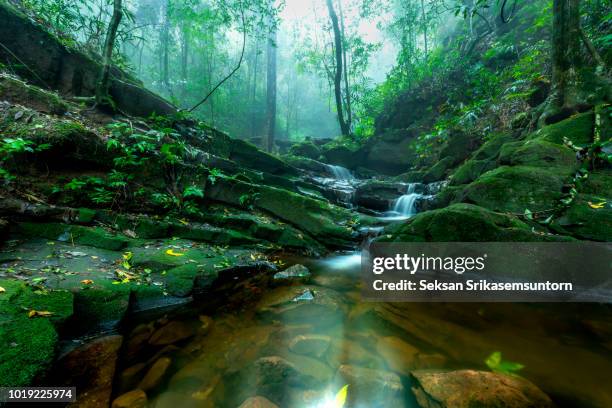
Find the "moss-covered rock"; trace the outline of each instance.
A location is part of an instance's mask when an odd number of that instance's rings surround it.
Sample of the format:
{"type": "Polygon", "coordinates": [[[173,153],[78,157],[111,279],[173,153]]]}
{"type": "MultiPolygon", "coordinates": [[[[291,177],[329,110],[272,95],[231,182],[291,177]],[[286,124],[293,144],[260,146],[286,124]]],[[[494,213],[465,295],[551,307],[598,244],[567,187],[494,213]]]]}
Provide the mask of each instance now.
{"type": "Polygon", "coordinates": [[[581,146],[589,144],[593,142],[594,120],[594,113],[591,111],[576,115],[552,125],[546,126],[531,134],[528,138],[532,139],[539,138],[545,141],[562,145],[564,136],[575,144],[581,146]]]}
{"type": "Polygon", "coordinates": [[[224,179],[219,181],[207,191],[208,197],[214,200],[239,207],[248,205],[271,214],[309,234],[322,243],[344,246],[353,240],[353,230],[348,226],[353,218],[352,213],[345,209],[331,205],[321,201],[285,190],[266,186],[257,185],[229,179],[224,179]]]}
{"type": "Polygon", "coordinates": [[[612,242],[612,206],[610,203],[610,197],[603,197],[600,195],[578,194],[570,207],[557,219],[552,223],[551,227],[561,233],[570,234],[578,238],[582,239],[608,242],[612,242]]]}
{"type": "Polygon", "coordinates": [[[297,144],[294,144],[289,151],[291,155],[300,156],[316,160],[321,156],[321,149],[311,141],[307,140],[297,144]]]}
{"type": "Polygon", "coordinates": [[[275,156],[261,150],[251,143],[238,139],[230,139],[230,153],[229,158],[240,165],[248,168],[266,172],[271,174],[292,175],[297,175],[297,170],[275,156]]]}
{"type": "Polygon", "coordinates": [[[429,183],[437,181],[444,179],[448,171],[452,167],[454,163],[454,159],[450,157],[445,157],[440,160],[437,163],[427,170],[423,176],[423,183],[429,183]]]}
{"type": "Polygon", "coordinates": [[[482,242],[505,241],[542,241],[549,237],[532,233],[528,225],[514,217],[504,214],[496,213],[481,207],[469,204],[455,204],[446,208],[424,212],[405,222],[387,227],[377,241],[382,242],[423,242],[427,241],[438,242],[482,242]]]}
{"type": "Polygon", "coordinates": [[[456,185],[467,184],[477,179],[480,175],[489,170],[493,169],[495,166],[495,162],[491,160],[468,160],[456,170],[452,175],[450,179],[450,185],[456,185]]]}
{"type": "Polygon", "coordinates": [[[495,159],[498,155],[501,148],[504,144],[510,142],[514,140],[512,136],[504,133],[494,134],[487,140],[473,153],[472,158],[476,160],[495,159]]]}
{"type": "Polygon", "coordinates": [[[442,148],[439,155],[440,159],[443,160],[450,158],[450,165],[453,166],[465,160],[481,143],[481,139],[478,135],[464,131],[460,129],[453,129],[449,134],[446,142],[442,148]]]}
{"type": "Polygon", "coordinates": [[[81,332],[86,332],[96,330],[103,328],[107,329],[116,327],[126,315],[130,305],[130,296],[131,290],[129,284],[115,284],[110,280],[98,280],[93,284],[84,288],[79,287],[73,288],[74,298],[74,317],[73,322],[75,327],[81,332]]]}
{"type": "Polygon", "coordinates": [[[56,327],[62,324],[72,313],[72,296],[66,291],[52,291],[36,294],[22,282],[16,280],[2,279],[0,285],[4,290],[0,295],[0,362],[0,386],[27,386],[44,375],[50,367],[55,357],[58,339],[56,327]],[[52,312],[51,316],[28,316],[31,310],[42,312],[52,312]]]}
{"type": "Polygon", "coordinates": [[[105,249],[114,250],[120,250],[124,248],[128,245],[129,239],[125,237],[112,234],[104,229],[99,227],[89,227],[56,223],[33,223],[26,222],[17,224],[17,232],[28,237],[38,237],[65,242],[72,242],[84,245],[105,249]]]}
{"type": "Polygon", "coordinates": [[[567,180],[573,173],[571,168],[550,168],[519,166],[502,166],[485,173],[465,188],[458,196],[458,200],[478,205],[496,211],[508,211],[522,214],[526,208],[532,211],[550,210],[556,206],[561,198],[563,187],[567,180]]]}
{"type": "Polygon", "coordinates": [[[0,93],[4,99],[14,104],[19,104],[27,106],[42,112],[59,115],[64,114],[68,108],[67,104],[57,95],[34,86],[29,85],[24,82],[5,74],[0,74],[0,93]]]}
{"type": "Polygon", "coordinates": [[[548,168],[552,166],[559,166],[571,169],[577,169],[578,163],[574,152],[568,147],[554,143],[539,138],[522,141],[508,143],[502,146],[499,156],[499,163],[503,165],[522,165],[548,168]]]}

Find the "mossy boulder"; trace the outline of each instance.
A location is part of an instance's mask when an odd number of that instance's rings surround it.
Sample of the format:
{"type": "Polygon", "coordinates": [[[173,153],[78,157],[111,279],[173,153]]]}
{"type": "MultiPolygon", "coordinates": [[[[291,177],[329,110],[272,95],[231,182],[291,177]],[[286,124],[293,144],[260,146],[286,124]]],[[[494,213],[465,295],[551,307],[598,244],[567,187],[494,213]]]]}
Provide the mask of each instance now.
{"type": "Polygon", "coordinates": [[[290,147],[289,153],[296,156],[300,156],[316,160],[321,156],[321,149],[311,141],[304,141],[294,145],[290,147]]]}
{"type": "Polygon", "coordinates": [[[608,242],[612,241],[612,206],[610,203],[610,197],[604,198],[600,195],[582,194],[578,194],[570,207],[558,218],[552,223],[551,227],[561,233],[570,234],[578,238],[582,239],[608,242]]]}
{"type": "Polygon", "coordinates": [[[444,179],[447,173],[452,167],[454,163],[454,159],[450,157],[445,157],[440,160],[434,165],[425,172],[422,179],[424,183],[429,183],[437,181],[444,179]]]}
{"type": "Polygon", "coordinates": [[[581,113],[559,122],[542,128],[528,136],[529,139],[533,139],[538,138],[545,141],[562,145],[564,137],[568,139],[577,145],[582,146],[593,142],[594,122],[594,115],[591,110],[590,112],[581,113]]]}
{"type": "Polygon", "coordinates": [[[558,144],[549,142],[540,138],[508,143],[502,146],[499,156],[499,163],[503,165],[522,165],[548,168],[552,166],[559,166],[577,170],[578,163],[575,153],[568,147],[558,144]]]}
{"type": "Polygon", "coordinates": [[[230,141],[230,152],[229,159],[244,167],[265,172],[272,174],[291,175],[298,175],[297,170],[275,156],[261,150],[254,145],[243,140],[231,138],[230,141]]]}
{"type": "Polygon", "coordinates": [[[4,99],[14,104],[19,104],[30,107],[38,111],[52,114],[61,115],[67,111],[68,107],[66,103],[56,94],[46,91],[34,86],[29,85],[22,81],[14,77],[4,74],[0,74],[0,93],[4,99]]]}
{"type": "Polygon", "coordinates": [[[420,213],[410,220],[387,227],[377,240],[379,242],[423,242],[427,241],[438,242],[482,242],[505,241],[542,241],[542,236],[532,233],[528,225],[512,216],[493,212],[482,207],[469,204],[454,204],[446,208],[420,213]]]}
{"type": "Polygon", "coordinates": [[[472,152],[478,148],[482,141],[479,136],[472,133],[466,132],[460,129],[452,129],[449,134],[446,142],[441,149],[439,156],[441,160],[451,159],[450,165],[453,166],[465,160],[470,154],[472,152]]]}
{"type": "Polygon", "coordinates": [[[30,385],[36,380],[41,379],[50,367],[55,357],[58,340],[57,327],[63,323],[72,313],[72,296],[66,291],[52,291],[36,294],[22,282],[14,280],[2,279],[0,285],[4,290],[0,295],[0,362],[0,386],[25,386],[30,385]],[[50,316],[35,316],[29,317],[29,310],[54,313],[50,316]]]}
{"type": "Polygon", "coordinates": [[[366,167],[380,172],[384,174],[395,175],[399,174],[413,167],[418,157],[414,137],[416,136],[415,132],[403,130],[390,130],[369,139],[363,149],[365,155],[359,163],[366,167]]]}
{"type": "Polygon", "coordinates": [[[351,211],[321,201],[282,189],[254,184],[228,179],[222,179],[208,189],[207,196],[211,199],[238,207],[248,205],[273,215],[310,235],[320,242],[333,245],[345,246],[353,240],[353,230],[349,225],[353,217],[351,211]]]}
{"type": "Polygon", "coordinates": [[[494,168],[495,166],[495,162],[491,160],[468,160],[455,171],[452,175],[450,181],[450,185],[456,185],[467,184],[477,179],[481,174],[494,168]]]}
{"type": "Polygon", "coordinates": [[[17,232],[22,235],[29,237],[38,237],[65,242],[72,242],[84,245],[105,249],[118,251],[124,248],[128,245],[129,239],[125,237],[113,234],[100,227],[89,227],[77,225],[70,225],[58,223],[33,223],[25,222],[17,224],[17,232]]]}
{"type": "Polygon", "coordinates": [[[326,174],[329,172],[328,168],[325,164],[315,160],[305,157],[296,156],[292,155],[286,155],[282,157],[286,162],[294,167],[310,172],[315,173],[322,174],[326,174]]]}
{"type": "Polygon", "coordinates": [[[493,135],[487,140],[473,153],[472,158],[476,160],[495,159],[498,155],[501,148],[504,144],[513,141],[514,139],[511,135],[503,133],[493,135]]]}
{"type": "Polygon", "coordinates": [[[73,288],[74,298],[74,316],[73,323],[80,333],[99,330],[100,328],[109,329],[116,327],[124,317],[129,309],[131,289],[129,284],[115,284],[110,280],[98,280],[93,284],[84,288],[79,287],[73,288]]]}
{"type": "Polygon", "coordinates": [[[534,212],[553,209],[562,197],[563,186],[573,173],[571,168],[550,168],[523,166],[502,166],[485,173],[465,188],[457,197],[459,201],[471,203],[496,211],[523,213],[526,208],[534,212]]]}

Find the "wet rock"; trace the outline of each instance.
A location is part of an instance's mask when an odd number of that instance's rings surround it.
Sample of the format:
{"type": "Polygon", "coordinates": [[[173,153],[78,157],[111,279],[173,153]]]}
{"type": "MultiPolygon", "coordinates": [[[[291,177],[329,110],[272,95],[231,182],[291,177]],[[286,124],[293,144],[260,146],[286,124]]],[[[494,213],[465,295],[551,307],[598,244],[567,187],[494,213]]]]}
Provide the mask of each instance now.
{"type": "Polygon", "coordinates": [[[141,324],[134,328],[131,333],[128,339],[127,343],[125,347],[126,356],[128,360],[134,358],[143,348],[151,336],[154,330],[153,325],[149,324],[141,324]]]}
{"type": "Polygon", "coordinates": [[[420,353],[416,356],[415,367],[419,369],[433,369],[435,368],[439,369],[445,367],[447,361],[446,357],[438,353],[432,353],[424,354],[420,353]]]}
{"type": "Polygon", "coordinates": [[[517,376],[510,376],[498,373],[470,370],[463,370],[446,372],[426,370],[412,371],[412,377],[415,381],[412,389],[420,406],[426,408],[480,407],[535,408],[553,407],[553,405],[549,397],[533,384],[525,379],[517,376]]]}
{"type": "Polygon", "coordinates": [[[285,286],[270,291],[258,305],[258,314],[267,319],[283,321],[285,324],[308,323],[318,326],[327,326],[341,323],[346,313],[346,306],[342,297],[336,292],[330,289],[310,286],[285,286]]]}
{"type": "Polygon", "coordinates": [[[259,396],[255,396],[247,399],[238,408],[278,408],[278,406],[267,399],[267,398],[259,396]]]}
{"type": "Polygon", "coordinates": [[[397,337],[389,336],[387,337],[383,337],[378,340],[376,348],[377,352],[385,361],[391,370],[403,375],[409,375],[411,369],[415,369],[417,357],[419,351],[417,348],[397,337]]]}
{"type": "Polygon", "coordinates": [[[75,387],[79,390],[78,397],[78,407],[92,407],[109,406],[117,357],[123,338],[120,334],[99,338],[73,350],[58,361],[56,367],[58,375],[54,375],[56,381],[61,374],[62,378],[57,385],[69,385],[75,387]]]}
{"type": "Polygon", "coordinates": [[[375,354],[371,352],[365,347],[358,342],[346,339],[333,341],[326,355],[326,359],[329,365],[333,367],[337,367],[343,364],[354,365],[369,368],[379,368],[383,363],[375,354]]]}
{"type": "Polygon", "coordinates": [[[345,291],[353,289],[357,286],[358,282],[350,277],[346,275],[325,273],[318,275],[313,278],[313,283],[319,286],[326,287],[332,289],[341,291],[345,291]]]}
{"type": "Polygon", "coordinates": [[[208,316],[204,315],[200,315],[199,318],[200,323],[201,321],[201,327],[200,325],[199,331],[201,334],[205,334],[209,332],[211,329],[214,322],[212,318],[208,316]]]}
{"type": "Polygon", "coordinates": [[[144,391],[139,389],[136,389],[121,395],[115,399],[112,403],[111,408],[143,408],[147,406],[147,397],[144,391]]]}
{"type": "Polygon", "coordinates": [[[280,272],[277,272],[274,276],[274,280],[281,280],[296,281],[305,282],[310,278],[311,274],[308,268],[300,264],[296,264],[280,272]]]}
{"type": "Polygon", "coordinates": [[[145,391],[153,390],[161,383],[166,373],[172,362],[171,358],[165,357],[161,357],[155,362],[147,372],[137,387],[145,391]]]}
{"type": "Polygon", "coordinates": [[[321,149],[311,141],[306,140],[300,143],[295,144],[289,149],[289,153],[296,156],[300,156],[305,157],[316,160],[321,156],[321,149]]]}
{"type": "Polygon", "coordinates": [[[379,211],[385,211],[389,210],[391,202],[403,194],[405,194],[406,186],[404,183],[392,182],[373,180],[359,185],[355,192],[355,204],[362,207],[379,211]]]}
{"type": "Polygon", "coordinates": [[[125,369],[120,373],[119,378],[119,386],[122,391],[129,390],[134,388],[142,377],[142,375],[146,367],[146,363],[137,363],[125,369]]]}
{"type": "Polygon", "coordinates": [[[194,329],[187,324],[179,321],[173,321],[155,331],[148,341],[149,345],[161,346],[175,343],[182,340],[192,337],[195,333],[194,329]]]}
{"type": "Polygon", "coordinates": [[[258,359],[255,363],[258,375],[258,388],[262,390],[267,390],[261,394],[268,396],[277,394],[276,398],[270,398],[275,401],[282,400],[278,393],[283,391],[286,386],[315,387],[323,386],[331,379],[332,373],[329,367],[315,359],[304,356],[289,354],[285,358],[277,356],[271,356],[258,359]]]}
{"type": "Polygon", "coordinates": [[[396,374],[386,371],[359,367],[347,365],[343,365],[337,370],[335,384],[348,384],[347,406],[352,407],[357,406],[395,408],[405,407],[404,394],[405,391],[400,379],[396,374]]]}
{"type": "Polygon", "coordinates": [[[331,340],[329,336],[321,335],[300,335],[292,339],[289,344],[289,349],[296,354],[306,355],[314,357],[321,357],[326,352],[329,347],[331,340]]]}

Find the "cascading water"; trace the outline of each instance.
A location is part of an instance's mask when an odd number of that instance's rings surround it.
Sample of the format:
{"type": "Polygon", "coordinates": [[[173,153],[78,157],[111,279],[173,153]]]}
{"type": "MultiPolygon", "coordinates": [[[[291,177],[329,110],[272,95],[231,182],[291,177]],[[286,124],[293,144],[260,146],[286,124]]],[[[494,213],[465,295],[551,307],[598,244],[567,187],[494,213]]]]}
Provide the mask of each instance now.
{"type": "Polygon", "coordinates": [[[417,212],[416,207],[416,203],[418,199],[422,197],[422,194],[415,192],[417,184],[415,183],[409,183],[406,194],[398,198],[395,202],[392,211],[402,216],[407,216],[407,217],[415,215],[417,212]]]}
{"type": "Polygon", "coordinates": [[[354,178],[350,171],[348,169],[341,166],[333,165],[327,165],[328,170],[329,170],[335,179],[339,180],[350,181],[354,180],[354,178]]]}

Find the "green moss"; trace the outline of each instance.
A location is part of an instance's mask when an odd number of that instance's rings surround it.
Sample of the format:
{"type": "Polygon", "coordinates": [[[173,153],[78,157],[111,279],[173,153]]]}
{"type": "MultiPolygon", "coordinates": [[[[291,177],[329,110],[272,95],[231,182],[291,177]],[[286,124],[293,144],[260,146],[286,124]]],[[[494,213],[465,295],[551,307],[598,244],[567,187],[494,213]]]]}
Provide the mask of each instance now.
{"type": "Polygon", "coordinates": [[[405,223],[393,225],[386,228],[383,234],[377,240],[381,242],[462,242],[525,241],[539,241],[549,239],[554,240],[554,237],[548,237],[532,233],[528,225],[514,217],[504,214],[496,213],[481,207],[469,204],[455,204],[445,208],[421,213],[405,223]]]}
{"type": "Polygon", "coordinates": [[[476,179],[483,173],[494,168],[495,162],[488,160],[468,160],[455,171],[451,177],[450,185],[457,185],[470,183],[476,179]]]}
{"type": "Polygon", "coordinates": [[[548,168],[521,166],[503,166],[482,174],[478,179],[467,186],[462,192],[457,195],[458,200],[471,203],[497,211],[507,211],[516,212],[522,214],[526,208],[535,211],[548,210],[555,207],[562,196],[562,188],[568,177],[573,174],[571,169],[548,168]]]}
{"type": "Polygon", "coordinates": [[[42,377],[50,367],[54,359],[58,340],[58,336],[55,326],[64,322],[72,313],[72,297],[70,293],[63,291],[51,291],[46,294],[36,294],[22,282],[7,279],[0,281],[0,286],[6,290],[0,296],[0,361],[0,386],[28,386],[36,379],[42,377]],[[28,310],[50,311],[55,314],[51,317],[28,317],[28,310]]]}
{"type": "Polygon", "coordinates": [[[504,144],[512,141],[513,139],[511,135],[507,134],[495,134],[488,140],[473,154],[472,158],[478,160],[493,159],[497,157],[501,148],[504,144]]]}
{"type": "Polygon", "coordinates": [[[508,143],[502,146],[499,157],[499,162],[504,165],[522,165],[538,167],[542,167],[561,166],[576,170],[578,166],[575,154],[572,150],[565,146],[549,142],[540,138],[508,143]]]}
{"type": "Polygon", "coordinates": [[[188,295],[193,291],[194,281],[199,272],[203,271],[203,268],[195,264],[191,263],[170,269],[166,273],[166,288],[168,293],[174,296],[184,297],[188,295]]]}
{"type": "Polygon", "coordinates": [[[117,324],[124,316],[128,309],[130,301],[130,284],[121,284],[113,285],[111,280],[105,281],[98,280],[92,285],[84,289],[79,288],[74,290],[74,323],[81,330],[86,332],[90,329],[113,326],[117,324]]]}
{"type": "Polygon", "coordinates": [[[423,176],[423,182],[429,183],[441,180],[444,178],[447,172],[451,167],[453,165],[454,159],[450,157],[444,157],[431,167],[426,172],[423,176]]]}
{"type": "Polygon", "coordinates": [[[569,208],[557,219],[553,223],[551,227],[562,233],[567,233],[582,239],[608,242],[612,241],[612,209],[609,204],[605,205],[601,208],[593,208],[587,203],[599,203],[607,201],[609,203],[609,198],[604,198],[601,196],[583,194],[579,194],[569,208]]]}
{"type": "Polygon", "coordinates": [[[129,241],[127,238],[111,234],[102,228],[98,227],[87,227],[83,226],[54,223],[18,223],[18,232],[23,235],[30,237],[38,237],[67,242],[72,242],[84,245],[105,249],[118,251],[126,247],[129,241]]]}
{"type": "Polygon", "coordinates": [[[311,141],[304,141],[294,145],[289,149],[290,153],[296,156],[300,156],[305,157],[312,159],[317,159],[321,156],[321,152],[320,148],[311,141]]]}
{"type": "Polygon", "coordinates": [[[40,111],[60,115],[66,112],[68,108],[67,104],[57,95],[34,86],[29,85],[24,82],[4,74],[0,74],[0,93],[6,99],[18,104],[30,106],[40,111]]]}
{"type": "Polygon", "coordinates": [[[566,137],[574,143],[580,146],[586,145],[593,142],[594,116],[593,112],[588,112],[579,114],[557,123],[545,127],[533,133],[529,137],[530,139],[539,138],[543,140],[561,145],[563,144],[563,138],[566,137]]]}
{"type": "Polygon", "coordinates": [[[88,224],[92,223],[96,216],[96,211],[91,209],[85,208],[78,208],[77,222],[84,224],[88,224]]]}

